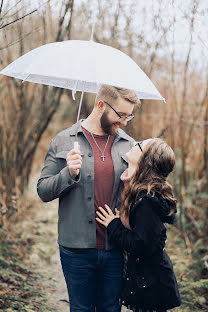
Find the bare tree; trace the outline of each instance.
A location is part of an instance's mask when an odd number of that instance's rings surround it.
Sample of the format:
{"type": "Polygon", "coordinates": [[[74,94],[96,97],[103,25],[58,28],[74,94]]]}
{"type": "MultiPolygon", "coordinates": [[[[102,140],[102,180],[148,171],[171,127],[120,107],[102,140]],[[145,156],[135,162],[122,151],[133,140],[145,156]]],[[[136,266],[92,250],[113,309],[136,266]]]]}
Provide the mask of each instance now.
{"type": "MultiPolygon", "coordinates": [[[[41,137],[60,104],[61,97],[65,89],[54,88],[27,83],[23,83],[15,79],[7,78],[2,79],[3,98],[1,104],[1,110],[0,131],[2,139],[0,153],[0,199],[2,210],[2,214],[6,217],[11,216],[18,207],[18,200],[27,185],[32,166],[32,163],[36,149],[41,137]]],[[[17,22],[16,33],[8,30],[12,25],[7,28],[7,32],[4,33],[4,42],[13,41],[16,34],[20,38],[24,38],[17,41],[18,50],[18,54],[14,53],[12,47],[8,47],[2,58],[4,63],[10,63],[13,57],[17,57],[39,44],[40,39],[42,36],[42,43],[47,43],[47,41],[58,41],[66,39],[70,39],[70,31],[74,1],[68,0],[63,3],[64,11],[57,21],[53,21],[57,26],[52,38],[47,37],[48,30],[54,26],[45,21],[45,16],[51,12],[49,6],[35,16],[31,15],[26,19],[17,22]],[[30,38],[25,36],[25,29],[30,28],[32,24],[41,25],[38,33],[31,32],[30,38]],[[31,46],[31,38],[33,39],[31,46]]],[[[24,10],[16,12],[16,21],[20,13],[24,15],[24,10]]]]}

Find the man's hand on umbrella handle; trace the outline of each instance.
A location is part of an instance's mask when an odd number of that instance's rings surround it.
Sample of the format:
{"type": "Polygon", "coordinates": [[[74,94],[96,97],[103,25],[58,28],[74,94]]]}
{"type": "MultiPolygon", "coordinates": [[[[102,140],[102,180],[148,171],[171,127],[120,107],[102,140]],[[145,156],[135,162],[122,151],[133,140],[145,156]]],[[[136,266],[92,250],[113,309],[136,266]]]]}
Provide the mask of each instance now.
{"type": "Polygon", "coordinates": [[[70,175],[72,178],[73,180],[79,173],[80,169],[82,165],[82,159],[80,150],[80,146],[77,152],[73,148],[67,155],[67,159],[66,157],[67,165],[67,166],[69,170],[70,175]]]}

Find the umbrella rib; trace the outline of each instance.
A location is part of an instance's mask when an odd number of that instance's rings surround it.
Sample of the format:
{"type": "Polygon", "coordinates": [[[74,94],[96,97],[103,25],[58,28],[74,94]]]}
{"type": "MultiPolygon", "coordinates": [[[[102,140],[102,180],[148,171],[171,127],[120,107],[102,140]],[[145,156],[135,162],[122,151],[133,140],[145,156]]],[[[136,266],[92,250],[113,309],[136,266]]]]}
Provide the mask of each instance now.
{"type": "Polygon", "coordinates": [[[77,117],[76,130],[75,134],[76,140],[77,141],[78,141],[77,136],[78,127],[78,123],[80,115],[82,103],[83,99],[84,91],[82,91],[81,94],[79,106],[78,111],[77,117]]]}

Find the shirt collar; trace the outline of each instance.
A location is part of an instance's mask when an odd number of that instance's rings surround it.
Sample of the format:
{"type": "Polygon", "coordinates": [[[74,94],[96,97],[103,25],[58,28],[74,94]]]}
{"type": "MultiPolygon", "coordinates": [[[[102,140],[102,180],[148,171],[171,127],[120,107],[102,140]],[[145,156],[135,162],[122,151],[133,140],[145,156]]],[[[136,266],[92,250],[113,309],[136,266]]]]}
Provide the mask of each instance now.
{"type": "MultiPolygon", "coordinates": [[[[82,129],[81,125],[84,120],[85,119],[82,119],[78,121],[78,126],[77,125],[77,123],[75,124],[71,127],[70,136],[75,136],[76,132],[76,128],[77,126],[78,128],[77,133],[81,133],[79,132],[83,133],[83,129],[82,129]]],[[[125,139],[125,140],[129,141],[129,137],[123,130],[119,128],[117,133],[116,138],[120,139],[121,138],[125,139]]]]}

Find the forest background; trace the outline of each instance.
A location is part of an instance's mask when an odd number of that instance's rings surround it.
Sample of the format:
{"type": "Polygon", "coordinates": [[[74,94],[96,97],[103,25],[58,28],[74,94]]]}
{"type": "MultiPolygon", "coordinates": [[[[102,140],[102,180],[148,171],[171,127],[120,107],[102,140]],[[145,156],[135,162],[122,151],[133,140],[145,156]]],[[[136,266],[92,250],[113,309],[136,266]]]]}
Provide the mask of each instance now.
{"type": "MultiPolygon", "coordinates": [[[[129,55],[140,66],[153,82],[167,102],[142,100],[142,107],[135,110],[135,118],[128,125],[125,131],[137,140],[141,140],[151,137],[162,137],[173,149],[176,156],[176,168],[170,179],[178,200],[178,225],[171,227],[167,246],[178,278],[183,304],[177,311],[208,311],[208,140],[208,4],[206,0],[141,0],[110,0],[37,0],[32,2],[27,0],[0,0],[0,70],[18,57],[41,45],[52,42],[73,39],[89,40],[93,21],[97,17],[93,41],[115,47],[129,55]]],[[[53,280],[46,268],[57,251],[57,245],[51,246],[56,240],[55,225],[57,221],[57,203],[41,204],[36,193],[36,184],[50,140],[55,136],[57,132],[70,126],[75,122],[79,99],[79,94],[72,100],[71,91],[25,82],[2,76],[0,80],[0,308],[4,311],[63,311],[50,300],[52,288],[58,288],[57,282],[53,280]],[[43,237],[49,239],[41,248],[38,244],[43,237]],[[41,263],[38,270],[36,261],[41,263]],[[48,278],[49,284],[42,282],[48,278]]],[[[94,101],[94,94],[85,94],[80,118],[84,118],[91,112],[94,101]]]]}

